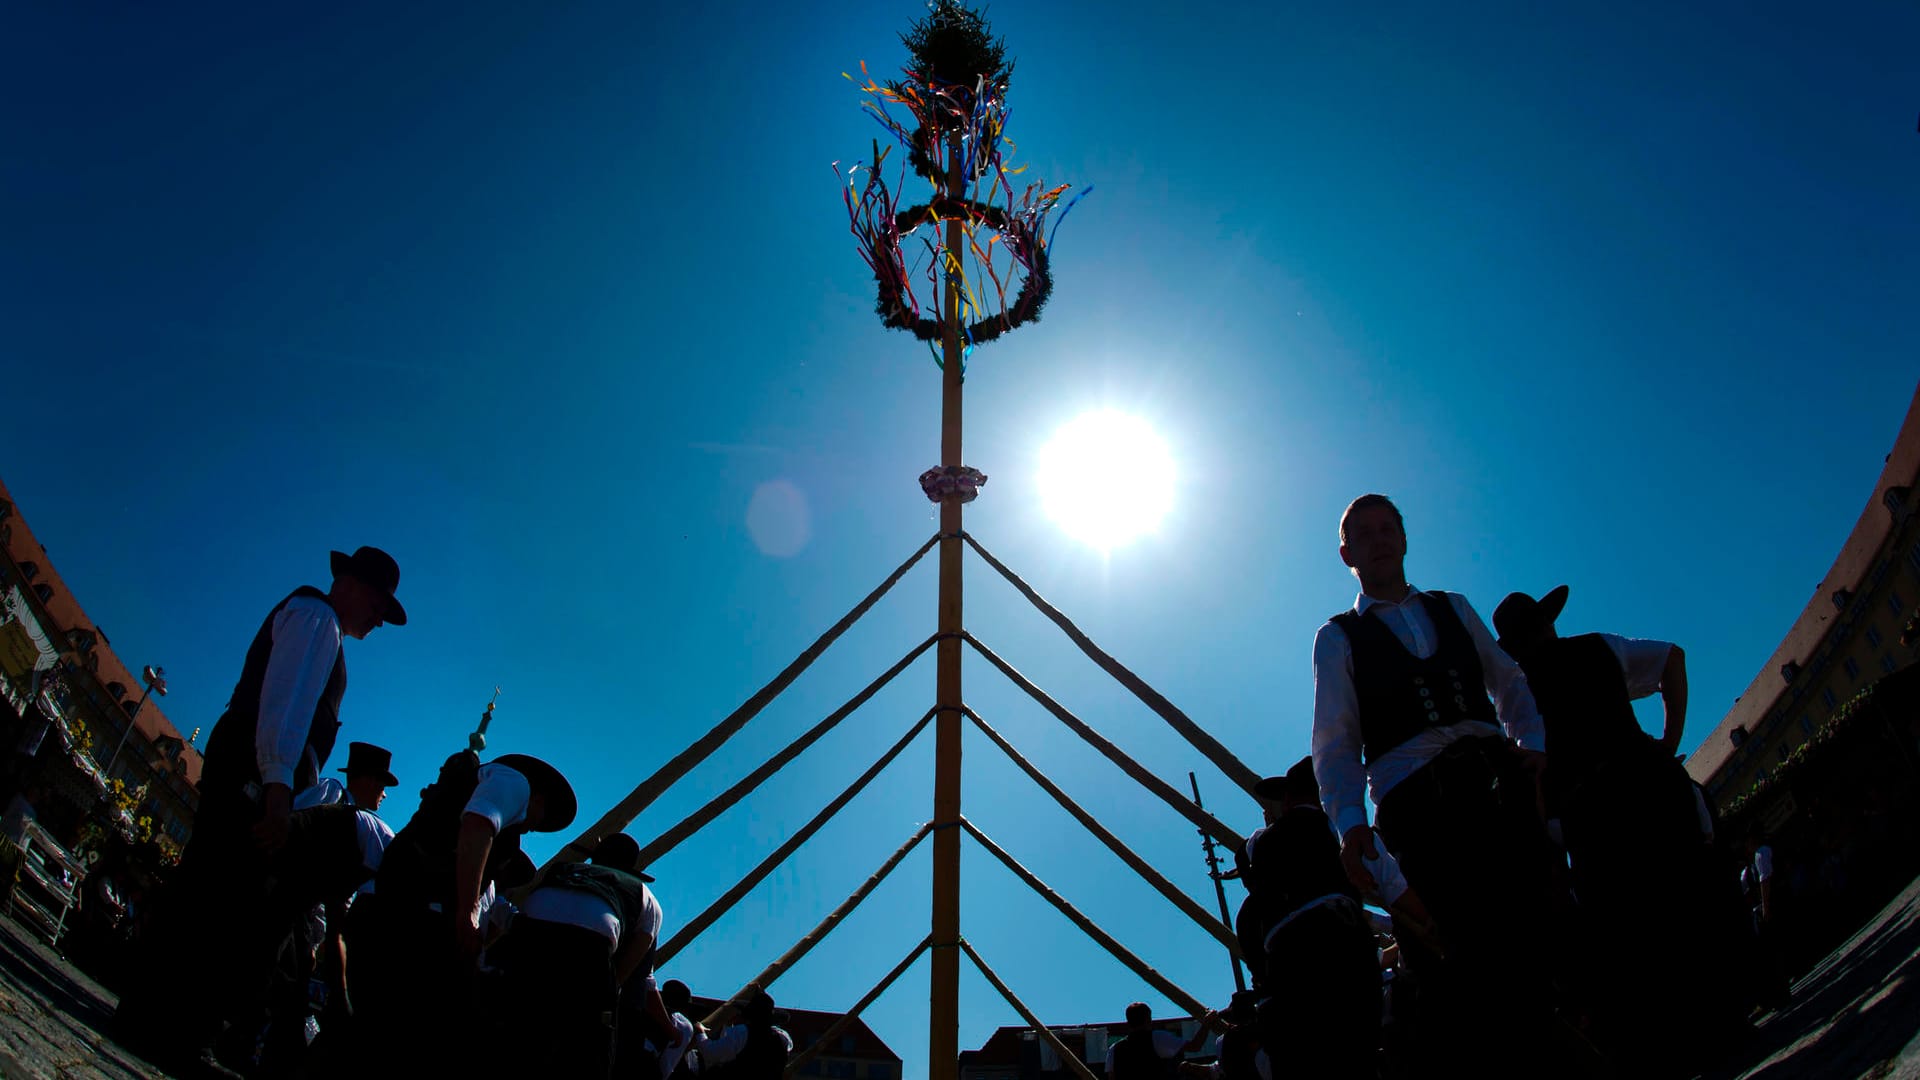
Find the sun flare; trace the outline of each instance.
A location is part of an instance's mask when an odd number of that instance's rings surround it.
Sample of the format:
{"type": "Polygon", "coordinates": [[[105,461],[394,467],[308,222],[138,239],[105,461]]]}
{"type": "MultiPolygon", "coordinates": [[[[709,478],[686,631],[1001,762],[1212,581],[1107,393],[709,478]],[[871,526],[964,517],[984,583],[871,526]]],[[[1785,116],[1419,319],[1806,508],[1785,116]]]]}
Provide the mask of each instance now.
{"type": "Polygon", "coordinates": [[[1060,428],[1040,452],[1038,483],[1046,513],[1070,536],[1102,551],[1112,550],[1154,530],[1172,505],[1176,471],[1166,444],[1141,418],[1112,410],[1101,410],[1081,415],[1060,428]]]}

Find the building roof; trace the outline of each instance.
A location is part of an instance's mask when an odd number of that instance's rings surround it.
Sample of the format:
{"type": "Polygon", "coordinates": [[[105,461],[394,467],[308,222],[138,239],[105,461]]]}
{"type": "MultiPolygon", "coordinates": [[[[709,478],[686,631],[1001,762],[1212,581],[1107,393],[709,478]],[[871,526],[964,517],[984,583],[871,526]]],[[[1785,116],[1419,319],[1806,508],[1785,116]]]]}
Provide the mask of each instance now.
{"type": "Polygon", "coordinates": [[[1687,770],[1696,781],[1705,782],[1726,764],[1736,750],[1729,733],[1738,726],[1752,733],[1790,686],[1781,671],[1788,662],[1805,666],[1842,614],[1832,598],[1839,589],[1857,593],[1894,528],[1896,520],[1882,501],[1889,489],[1913,487],[1920,476],[1920,392],[1918,388],[1893,446],[1854,527],[1831,566],[1787,634],[1722,721],[1687,761],[1687,770]]]}
{"type": "MultiPolygon", "coordinates": [[[[44,545],[36,537],[8,488],[0,481],[0,499],[13,504],[13,515],[7,520],[13,531],[7,554],[17,563],[31,562],[39,569],[33,583],[50,585],[53,596],[42,605],[61,631],[88,628],[99,640],[93,651],[98,658],[96,676],[102,685],[118,683],[126,690],[129,702],[138,701],[144,686],[137,673],[126,665],[116,653],[107,634],[87,614],[56,568],[44,545]]],[[[134,718],[134,725],[150,742],[164,736],[187,741],[160,708],[158,694],[149,697],[134,718]]],[[[188,783],[198,785],[202,761],[199,751],[188,746],[182,757],[188,783]]],[[[54,644],[63,649],[67,646],[63,640],[54,644]]]]}
{"type": "MultiPolygon", "coordinates": [[[[1022,1045],[1033,1028],[1021,1025],[1000,1027],[977,1049],[961,1052],[962,1066],[977,1067],[1013,1067],[1022,1064],[1022,1045]]],[[[1127,1034],[1127,1023],[1123,1021],[1047,1026],[1071,1052],[1086,1061],[1086,1045],[1088,1032],[1102,1032],[1106,1036],[1100,1052],[1104,1056],[1105,1048],[1127,1034]]],[[[1169,1017],[1153,1021],[1152,1027],[1157,1030],[1166,1030],[1179,1034],[1188,1017],[1169,1017]]]]}

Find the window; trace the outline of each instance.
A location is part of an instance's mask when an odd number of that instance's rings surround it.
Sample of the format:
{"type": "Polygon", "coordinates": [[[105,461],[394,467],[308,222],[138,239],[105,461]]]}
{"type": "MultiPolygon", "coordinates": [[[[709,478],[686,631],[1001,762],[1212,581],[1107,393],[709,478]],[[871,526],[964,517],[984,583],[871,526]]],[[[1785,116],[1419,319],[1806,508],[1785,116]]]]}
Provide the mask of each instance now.
{"type": "Polygon", "coordinates": [[[1823,689],[1821,697],[1823,702],[1830,713],[1837,707],[1838,701],[1834,691],[1830,688],[1823,689]]]}
{"type": "Polygon", "coordinates": [[[94,648],[97,644],[97,640],[93,632],[84,628],[72,628],[66,634],[69,643],[76,651],[85,652],[94,648]]]}
{"type": "Polygon", "coordinates": [[[1803,734],[1809,737],[1813,735],[1815,728],[1811,714],[1802,714],[1799,719],[1799,725],[1803,734]]]}
{"type": "Polygon", "coordinates": [[[1837,610],[1844,611],[1853,598],[1853,594],[1851,590],[1842,587],[1831,594],[1831,599],[1837,610]]]}
{"type": "Polygon", "coordinates": [[[839,1041],[839,1048],[841,1053],[850,1054],[857,1052],[857,1040],[851,1033],[842,1035],[839,1041]]]}
{"type": "Polygon", "coordinates": [[[1914,547],[1909,551],[1908,560],[1909,564],[1914,568],[1916,572],[1920,572],[1920,543],[1916,543],[1914,547]]]}
{"type": "Polygon", "coordinates": [[[33,591],[43,604],[49,603],[53,597],[53,590],[47,583],[36,583],[33,587],[33,591]]]}
{"type": "Polygon", "coordinates": [[[117,681],[111,681],[106,684],[106,689],[115,701],[121,701],[127,696],[127,689],[124,684],[117,681]]]}
{"type": "Polygon", "coordinates": [[[142,706],[143,702],[139,700],[128,702],[123,699],[120,703],[122,708],[129,717],[134,717],[142,706]]]}
{"type": "Polygon", "coordinates": [[[1889,511],[1897,515],[1900,511],[1904,503],[1909,490],[1906,486],[1895,486],[1887,489],[1883,496],[1883,503],[1889,511]]]}
{"type": "Polygon", "coordinates": [[[1853,657],[1849,656],[1843,661],[1843,668],[1851,681],[1857,681],[1859,676],[1860,670],[1859,664],[1853,657]]]}
{"type": "Polygon", "coordinates": [[[1881,645],[1882,639],[1876,625],[1871,624],[1867,627],[1864,635],[1870,647],[1877,648],[1881,645]]]}
{"type": "Polygon", "coordinates": [[[35,562],[29,561],[18,563],[22,579],[30,582],[36,579],[40,571],[40,569],[35,562]]]}
{"type": "Polygon", "coordinates": [[[1896,664],[1891,655],[1883,653],[1880,658],[1880,663],[1884,673],[1891,674],[1896,670],[1896,664]]]}
{"type": "Polygon", "coordinates": [[[890,1063],[870,1063],[867,1070],[867,1080],[895,1080],[894,1071],[890,1063]]]}
{"type": "Polygon", "coordinates": [[[1777,748],[1777,753],[1780,763],[1784,765],[1790,756],[1794,747],[1783,744],[1777,748]]]}
{"type": "Polygon", "coordinates": [[[1737,750],[1743,747],[1746,742],[1748,734],[1744,727],[1736,725],[1729,732],[1729,737],[1732,744],[1737,750]]]}
{"type": "Polygon", "coordinates": [[[1780,671],[1784,680],[1790,684],[1796,680],[1801,670],[1801,666],[1796,662],[1789,662],[1782,665],[1780,671]]]}
{"type": "Polygon", "coordinates": [[[1905,602],[1896,590],[1889,594],[1888,599],[1888,605],[1896,619],[1902,616],[1905,610],[1905,602]]]}

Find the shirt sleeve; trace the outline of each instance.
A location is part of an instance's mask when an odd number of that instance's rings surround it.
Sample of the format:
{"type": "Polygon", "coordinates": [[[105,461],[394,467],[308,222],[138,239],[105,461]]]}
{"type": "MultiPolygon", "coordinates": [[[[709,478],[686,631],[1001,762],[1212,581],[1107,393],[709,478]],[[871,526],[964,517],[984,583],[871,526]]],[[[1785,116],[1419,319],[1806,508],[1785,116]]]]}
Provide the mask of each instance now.
{"type": "Polygon", "coordinates": [[[1378,860],[1364,860],[1377,885],[1377,891],[1383,903],[1390,906],[1396,902],[1408,891],[1408,884],[1395,857],[1383,843],[1376,843],[1379,854],[1378,860]]]}
{"type": "Polygon", "coordinates": [[[256,759],[263,783],[292,787],[295,770],[305,749],[317,707],[341,647],[341,630],[332,609],[318,598],[303,596],[290,599],[273,618],[272,648],[263,683],[256,734],[256,759]]]}
{"type": "Polygon", "coordinates": [[[1160,1058],[1175,1059],[1181,1057],[1185,1042],[1177,1033],[1156,1028],[1153,1035],[1153,1045],[1156,1053],[1160,1058]]]}
{"type": "Polygon", "coordinates": [[[1449,593],[1450,602],[1472,638],[1483,669],[1486,691],[1494,702],[1498,719],[1509,737],[1526,749],[1544,751],[1544,729],[1536,705],[1521,669],[1498,645],[1483,621],[1461,594],[1449,593]]]}
{"type": "Polygon", "coordinates": [[[324,805],[330,805],[346,801],[348,795],[345,788],[337,779],[326,777],[297,793],[292,800],[291,809],[296,810],[308,809],[324,805]]]}
{"type": "Polygon", "coordinates": [[[1313,647],[1314,703],[1311,744],[1314,771],[1321,791],[1322,806],[1339,836],[1343,838],[1352,827],[1368,823],[1364,804],[1367,774],[1363,759],[1357,697],[1353,682],[1351,648],[1344,631],[1330,621],[1319,629],[1313,647]]]}
{"type": "Polygon", "coordinates": [[[463,812],[485,818],[493,825],[496,834],[525,820],[531,795],[530,783],[521,773],[509,767],[495,763],[482,766],[477,773],[478,782],[463,812]]]}
{"type": "Polygon", "coordinates": [[[1110,1077],[1114,1074],[1115,1062],[1115,1045],[1110,1045],[1107,1050],[1105,1057],[1105,1074],[1110,1077]]]}
{"type": "Polygon", "coordinates": [[[1774,866],[1773,855],[1770,846],[1762,845],[1756,849],[1753,861],[1756,879],[1760,882],[1770,882],[1774,875],[1774,866]]]}
{"type": "Polygon", "coordinates": [[[1672,647],[1671,643],[1650,639],[1636,639],[1603,633],[1598,636],[1607,644],[1618,660],[1626,682],[1630,698],[1638,699],[1650,696],[1659,690],[1672,647]]]}
{"type": "Polygon", "coordinates": [[[709,1036],[701,1045],[701,1054],[704,1063],[723,1064],[732,1061],[745,1047],[748,1031],[745,1025],[736,1024],[729,1027],[720,1035],[716,1037],[709,1036]]]}

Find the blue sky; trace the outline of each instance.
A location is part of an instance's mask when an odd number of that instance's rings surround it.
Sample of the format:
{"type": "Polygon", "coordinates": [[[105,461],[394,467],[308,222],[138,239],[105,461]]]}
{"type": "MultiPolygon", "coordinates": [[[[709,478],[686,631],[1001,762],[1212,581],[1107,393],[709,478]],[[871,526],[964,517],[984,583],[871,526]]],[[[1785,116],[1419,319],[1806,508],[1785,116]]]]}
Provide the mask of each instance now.
{"type": "MultiPolygon", "coordinates": [[[[400,558],[412,624],[349,647],[348,733],[395,749],[394,819],[502,684],[494,745],[559,763],[594,815],[754,691],[935,529],[913,478],[937,459],[938,375],[920,345],[879,327],[829,163],[864,158],[875,130],[841,71],[896,67],[913,3],[830,6],[510,4],[16,10],[3,40],[0,339],[10,398],[0,469],[62,573],[129,663],[167,666],[170,715],[186,729],[217,717],[259,618],[294,584],[323,581],[328,548],[380,544],[400,558]],[[766,484],[775,497],[781,556],[755,545],[747,508],[766,484]]],[[[1335,553],[1338,510],[1362,490],[1391,492],[1407,512],[1414,583],[1465,591],[1486,613],[1507,590],[1573,586],[1563,630],[1606,629],[1682,642],[1693,671],[1689,749],[1743,689],[1816,585],[1866,499],[1920,374],[1916,12],[1909,4],[1620,6],[1579,15],[1519,4],[1478,8],[996,4],[990,14],[1019,61],[1011,92],[1019,157],[1048,179],[1098,186],[1058,233],[1056,295],[1044,321],[976,354],[968,383],[968,461],[992,475],[968,528],[1256,769],[1278,772],[1306,752],[1312,633],[1354,590],[1335,553]],[[1181,481],[1157,534],[1104,556],[1063,536],[1040,507],[1032,467],[1054,428],[1100,406],[1141,414],[1171,445],[1181,481]]],[[[1035,871],[1190,991],[1225,1000],[1225,956],[976,738],[967,741],[965,812],[1035,871]]],[[[931,813],[930,738],[669,969],[704,992],[727,993],[792,943],[931,813]]],[[[928,659],[754,797],[655,867],[670,927],[692,916],[832,796],[932,702],[928,659]]],[[[975,848],[965,852],[963,932],[1049,1021],[1110,1019],[1147,990],[975,848]]],[[[1257,811],[976,561],[969,564],[968,627],[1172,783],[1198,768],[1211,806],[1245,826],[1257,811]]],[[[831,709],[933,628],[931,561],[760,719],[636,823],[649,839],[831,709]]],[[[1211,906],[1195,834],[976,661],[966,699],[1124,838],[1211,906]]],[[[928,867],[919,854],[774,990],[785,1004],[844,1008],[926,932],[928,867]]],[[[919,1076],[924,1074],[925,961],[868,1014],[919,1076]]],[[[963,1047],[1016,1017],[971,974],[963,988],[963,1047]]]]}

